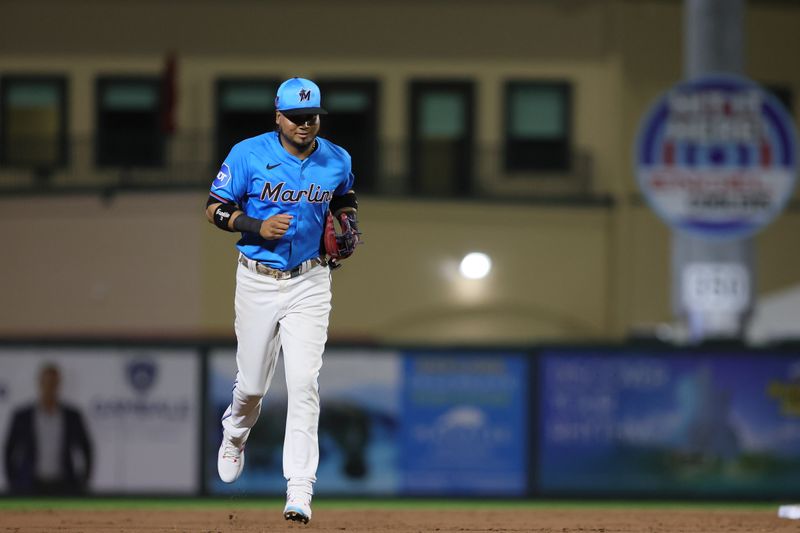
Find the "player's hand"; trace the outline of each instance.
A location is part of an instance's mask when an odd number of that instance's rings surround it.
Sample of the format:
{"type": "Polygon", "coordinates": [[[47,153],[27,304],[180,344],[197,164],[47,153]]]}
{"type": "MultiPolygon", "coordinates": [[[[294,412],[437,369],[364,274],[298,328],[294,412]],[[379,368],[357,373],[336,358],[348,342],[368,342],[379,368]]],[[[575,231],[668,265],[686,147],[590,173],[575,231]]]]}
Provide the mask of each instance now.
{"type": "Polygon", "coordinates": [[[293,216],[288,214],[278,214],[263,221],[259,233],[261,237],[267,240],[275,240],[284,236],[288,229],[293,216]]]}

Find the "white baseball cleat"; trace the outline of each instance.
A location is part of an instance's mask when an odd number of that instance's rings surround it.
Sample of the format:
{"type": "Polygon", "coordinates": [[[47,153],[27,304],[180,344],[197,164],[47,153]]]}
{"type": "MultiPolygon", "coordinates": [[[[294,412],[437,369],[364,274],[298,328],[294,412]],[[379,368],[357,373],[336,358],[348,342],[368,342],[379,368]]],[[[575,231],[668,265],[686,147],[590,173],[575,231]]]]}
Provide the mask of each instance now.
{"type": "Polygon", "coordinates": [[[284,512],[284,518],[287,520],[299,522],[306,524],[310,521],[312,515],[311,506],[311,496],[305,493],[295,492],[289,492],[287,495],[287,500],[284,512]]]}
{"type": "Polygon", "coordinates": [[[244,446],[238,447],[231,442],[224,434],[218,453],[218,473],[221,480],[227,483],[231,483],[238,479],[242,472],[245,460],[244,450],[244,446]]]}

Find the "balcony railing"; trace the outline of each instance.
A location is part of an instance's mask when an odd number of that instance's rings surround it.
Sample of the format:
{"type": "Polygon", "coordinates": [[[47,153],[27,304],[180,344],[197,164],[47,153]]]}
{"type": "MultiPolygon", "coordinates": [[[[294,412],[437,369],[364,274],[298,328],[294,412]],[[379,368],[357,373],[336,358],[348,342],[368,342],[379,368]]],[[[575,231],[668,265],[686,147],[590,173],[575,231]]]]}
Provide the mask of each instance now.
{"type": "MultiPolygon", "coordinates": [[[[0,192],[31,194],[85,192],[112,193],[125,190],[206,189],[214,179],[221,163],[214,137],[207,134],[181,134],[162,139],[147,139],[138,145],[130,138],[117,143],[85,137],[73,137],[58,151],[39,140],[27,146],[17,141],[13,145],[0,143],[4,149],[0,154],[0,192]]],[[[509,171],[505,167],[506,157],[502,145],[478,146],[468,156],[472,163],[471,175],[436,176],[437,186],[428,186],[410,173],[412,154],[407,143],[379,143],[374,169],[360,168],[358,158],[354,157],[354,168],[359,192],[388,197],[418,196],[443,198],[458,197],[537,199],[591,198],[595,196],[592,156],[584,150],[573,150],[567,169],[546,171],[526,170],[509,171]]],[[[437,169],[427,169],[426,175],[436,174],[437,169]]]]}

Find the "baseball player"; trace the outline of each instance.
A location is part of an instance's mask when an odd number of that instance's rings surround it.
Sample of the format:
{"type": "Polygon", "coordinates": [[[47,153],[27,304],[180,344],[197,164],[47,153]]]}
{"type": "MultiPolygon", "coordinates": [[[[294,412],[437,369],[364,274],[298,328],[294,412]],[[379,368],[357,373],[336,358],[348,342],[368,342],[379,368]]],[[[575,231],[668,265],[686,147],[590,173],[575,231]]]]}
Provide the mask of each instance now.
{"type": "Polygon", "coordinates": [[[288,482],[284,518],[305,523],[311,519],[311,501],[319,458],[318,427],[320,409],[318,383],[331,307],[331,270],[352,253],[360,240],[356,217],[357,207],[350,156],[344,149],[318,136],[322,108],[319,87],[308,79],[292,78],[280,84],[276,98],[276,130],[242,141],[232,148],[212,185],[206,209],[207,219],[222,230],[241,233],[235,295],[235,318],[237,375],[230,405],[222,418],[223,436],[218,455],[218,472],[223,482],[234,482],[240,475],[245,463],[244,444],[261,411],[262,400],[269,387],[279,356],[282,352],[289,398],[283,453],[283,473],[288,482]],[[334,217],[342,230],[335,229],[334,217]]]}

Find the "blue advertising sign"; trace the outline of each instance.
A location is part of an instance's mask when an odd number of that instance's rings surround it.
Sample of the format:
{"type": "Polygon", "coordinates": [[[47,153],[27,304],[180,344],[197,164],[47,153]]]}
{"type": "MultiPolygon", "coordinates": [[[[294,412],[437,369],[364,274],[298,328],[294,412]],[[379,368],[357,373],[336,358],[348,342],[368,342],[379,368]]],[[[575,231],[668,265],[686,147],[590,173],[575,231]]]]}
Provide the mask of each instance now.
{"type": "Polygon", "coordinates": [[[750,80],[730,75],[712,75],[681,82],[658,98],[641,123],[635,146],[635,167],[639,186],[653,210],[672,228],[704,237],[717,238],[740,238],[759,231],[779,214],[791,197],[797,173],[797,135],[792,118],[774,96],[750,80]]]}
{"type": "Polygon", "coordinates": [[[800,493],[800,354],[671,352],[651,353],[623,350],[601,352],[581,349],[544,351],[540,363],[539,490],[544,494],[586,493],[607,494],[650,494],[793,497],[800,493]]]}
{"type": "Polygon", "coordinates": [[[478,354],[411,353],[405,355],[402,400],[401,453],[402,491],[407,494],[469,495],[523,495],[527,492],[528,404],[527,388],[528,362],[523,354],[495,353],[478,354]]]}
{"type": "MultiPolygon", "coordinates": [[[[399,489],[397,429],[400,416],[401,359],[399,353],[389,350],[358,350],[328,349],[320,375],[319,464],[315,492],[320,495],[396,495],[399,489]]],[[[233,484],[222,483],[217,473],[216,459],[222,431],[220,420],[231,400],[232,386],[236,376],[235,351],[221,348],[210,355],[208,367],[206,405],[206,488],[210,494],[259,494],[282,495],[286,490],[286,481],[283,476],[282,457],[285,430],[287,393],[282,361],[278,366],[262,406],[261,414],[248,439],[246,450],[246,465],[240,478],[233,484]]]]}

